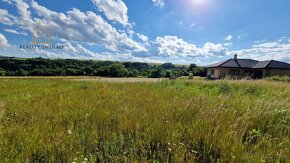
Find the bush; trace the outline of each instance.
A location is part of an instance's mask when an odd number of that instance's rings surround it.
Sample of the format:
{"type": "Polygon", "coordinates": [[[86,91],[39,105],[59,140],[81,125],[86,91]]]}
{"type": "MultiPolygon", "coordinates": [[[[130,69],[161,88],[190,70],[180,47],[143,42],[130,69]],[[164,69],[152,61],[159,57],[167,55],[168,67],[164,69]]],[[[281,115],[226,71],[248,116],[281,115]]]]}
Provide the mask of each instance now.
{"type": "Polygon", "coordinates": [[[229,93],[230,91],[230,87],[228,83],[224,81],[223,80],[219,86],[219,93],[229,93]]]}
{"type": "Polygon", "coordinates": [[[257,144],[259,140],[262,140],[260,139],[264,136],[263,135],[261,131],[256,129],[252,129],[252,130],[246,132],[243,136],[243,143],[246,144],[257,144]]]}
{"type": "Polygon", "coordinates": [[[0,76],[5,76],[6,74],[6,72],[1,70],[0,71],[0,76]]]}
{"type": "Polygon", "coordinates": [[[190,80],[193,79],[193,73],[189,73],[189,78],[190,80]]]}
{"type": "Polygon", "coordinates": [[[245,93],[251,95],[258,95],[259,94],[259,90],[258,86],[254,85],[251,85],[245,88],[245,93]]]}
{"type": "Polygon", "coordinates": [[[159,67],[151,71],[150,76],[148,77],[153,78],[158,78],[162,77],[162,68],[159,67]]]}
{"type": "Polygon", "coordinates": [[[166,79],[167,78],[171,78],[173,76],[171,72],[172,71],[167,71],[165,74],[166,79]]]}

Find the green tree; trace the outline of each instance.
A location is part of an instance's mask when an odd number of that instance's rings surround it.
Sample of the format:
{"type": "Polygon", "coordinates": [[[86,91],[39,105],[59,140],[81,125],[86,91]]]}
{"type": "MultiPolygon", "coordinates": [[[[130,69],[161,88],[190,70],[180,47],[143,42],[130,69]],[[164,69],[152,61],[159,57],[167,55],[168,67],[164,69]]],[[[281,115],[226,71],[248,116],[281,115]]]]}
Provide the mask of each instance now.
{"type": "Polygon", "coordinates": [[[173,76],[171,72],[172,71],[166,71],[165,76],[167,78],[171,78],[173,76]]]}
{"type": "Polygon", "coordinates": [[[188,69],[189,72],[193,72],[194,69],[198,67],[197,66],[196,64],[190,64],[190,67],[188,69]]]}
{"type": "Polygon", "coordinates": [[[163,71],[161,67],[157,67],[157,68],[152,70],[149,77],[154,78],[158,78],[162,77],[162,73],[163,71]]]}
{"type": "Polygon", "coordinates": [[[176,67],[174,64],[170,63],[165,63],[161,65],[162,68],[166,70],[173,69],[176,67]]]}
{"type": "Polygon", "coordinates": [[[6,71],[0,70],[0,76],[5,76],[6,75],[6,71]]]}

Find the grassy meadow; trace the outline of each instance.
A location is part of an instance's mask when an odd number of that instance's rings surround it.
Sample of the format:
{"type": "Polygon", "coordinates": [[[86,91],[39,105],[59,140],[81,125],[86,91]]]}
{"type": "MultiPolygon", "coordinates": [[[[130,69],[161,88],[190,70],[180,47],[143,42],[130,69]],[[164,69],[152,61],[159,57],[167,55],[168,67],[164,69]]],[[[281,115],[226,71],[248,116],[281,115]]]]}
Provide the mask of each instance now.
{"type": "Polygon", "coordinates": [[[163,81],[152,83],[131,83],[103,82],[90,80],[86,81],[46,78],[48,79],[9,79],[1,78],[0,86],[0,162],[138,162],[288,162],[290,158],[290,82],[260,81],[227,81],[179,80],[163,81]]]}

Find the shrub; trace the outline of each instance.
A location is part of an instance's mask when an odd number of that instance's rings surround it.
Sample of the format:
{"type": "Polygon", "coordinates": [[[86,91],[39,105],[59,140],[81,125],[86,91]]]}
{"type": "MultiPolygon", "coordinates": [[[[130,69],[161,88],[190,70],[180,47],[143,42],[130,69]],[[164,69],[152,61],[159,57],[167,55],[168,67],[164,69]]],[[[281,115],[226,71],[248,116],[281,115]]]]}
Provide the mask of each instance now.
{"type": "Polygon", "coordinates": [[[223,80],[219,86],[219,93],[229,93],[230,91],[230,87],[228,83],[224,81],[223,80]]]}
{"type": "Polygon", "coordinates": [[[0,70],[0,76],[5,76],[6,72],[4,71],[0,70]]]}
{"type": "Polygon", "coordinates": [[[193,73],[189,73],[189,78],[190,80],[193,79],[193,73]]]}
{"type": "Polygon", "coordinates": [[[252,85],[248,86],[245,90],[245,93],[251,95],[259,95],[260,94],[260,90],[258,86],[254,85],[252,85]]]}
{"type": "Polygon", "coordinates": [[[162,69],[158,67],[157,69],[152,70],[149,77],[152,78],[158,78],[162,77],[162,69]]]}
{"type": "Polygon", "coordinates": [[[263,135],[261,131],[256,129],[252,129],[252,130],[246,132],[243,136],[243,143],[245,144],[249,143],[247,144],[257,144],[260,139],[261,139],[263,135]]]}
{"type": "Polygon", "coordinates": [[[172,75],[171,71],[166,71],[165,76],[167,78],[171,78],[172,76],[172,75]]]}

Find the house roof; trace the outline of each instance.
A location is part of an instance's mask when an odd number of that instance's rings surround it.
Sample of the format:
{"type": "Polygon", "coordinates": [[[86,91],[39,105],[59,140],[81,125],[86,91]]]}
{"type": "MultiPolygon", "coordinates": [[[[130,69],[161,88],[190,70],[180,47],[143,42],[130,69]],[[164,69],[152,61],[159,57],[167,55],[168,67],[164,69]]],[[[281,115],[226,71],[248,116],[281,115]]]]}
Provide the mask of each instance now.
{"type": "Polygon", "coordinates": [[[228,59],[228,60],[221,62],[217,63],[207,66],[208,68],[217,67],[221,67],[238,68],[251,68],[258,63],[258,61],[250,59],[228,59]]]}
{"type": "Polygon", "coordinates": [[[262,61],[258,61],[250,59],[232,59],[234,58],[230,59],[220,62],[207,66],[205,67],[210,68],[216,67],[233,68],[252,68],[256,69],[263,68],[271,68],[286,69],[290,69],[290,64],[274,60],[262,61]]]}
{"type": "Polygon", "coordinates": [[[262,61],[258,63],[254,66],[251,68],[275,68],[286,69],[290,69],[290,64],[278,61],[272,60],[268,60],[270,61],[262,61]]]}
{"type": "Polygon", "coordinates": [[[270,61],[261,61],[257,63],[257,64],[252,67],[253,68],[266,68],[266,66],[272,61],[268,60],[270,61]]]}
{"type": "Polygon", "coordinates": [[[230,60],[229,58],[228,60],[226,60],[221,62],[215,63],[207,66],[205,66],[209,68],[216,67],[220,67],[218,66],[222,65],[230,60]]]}

